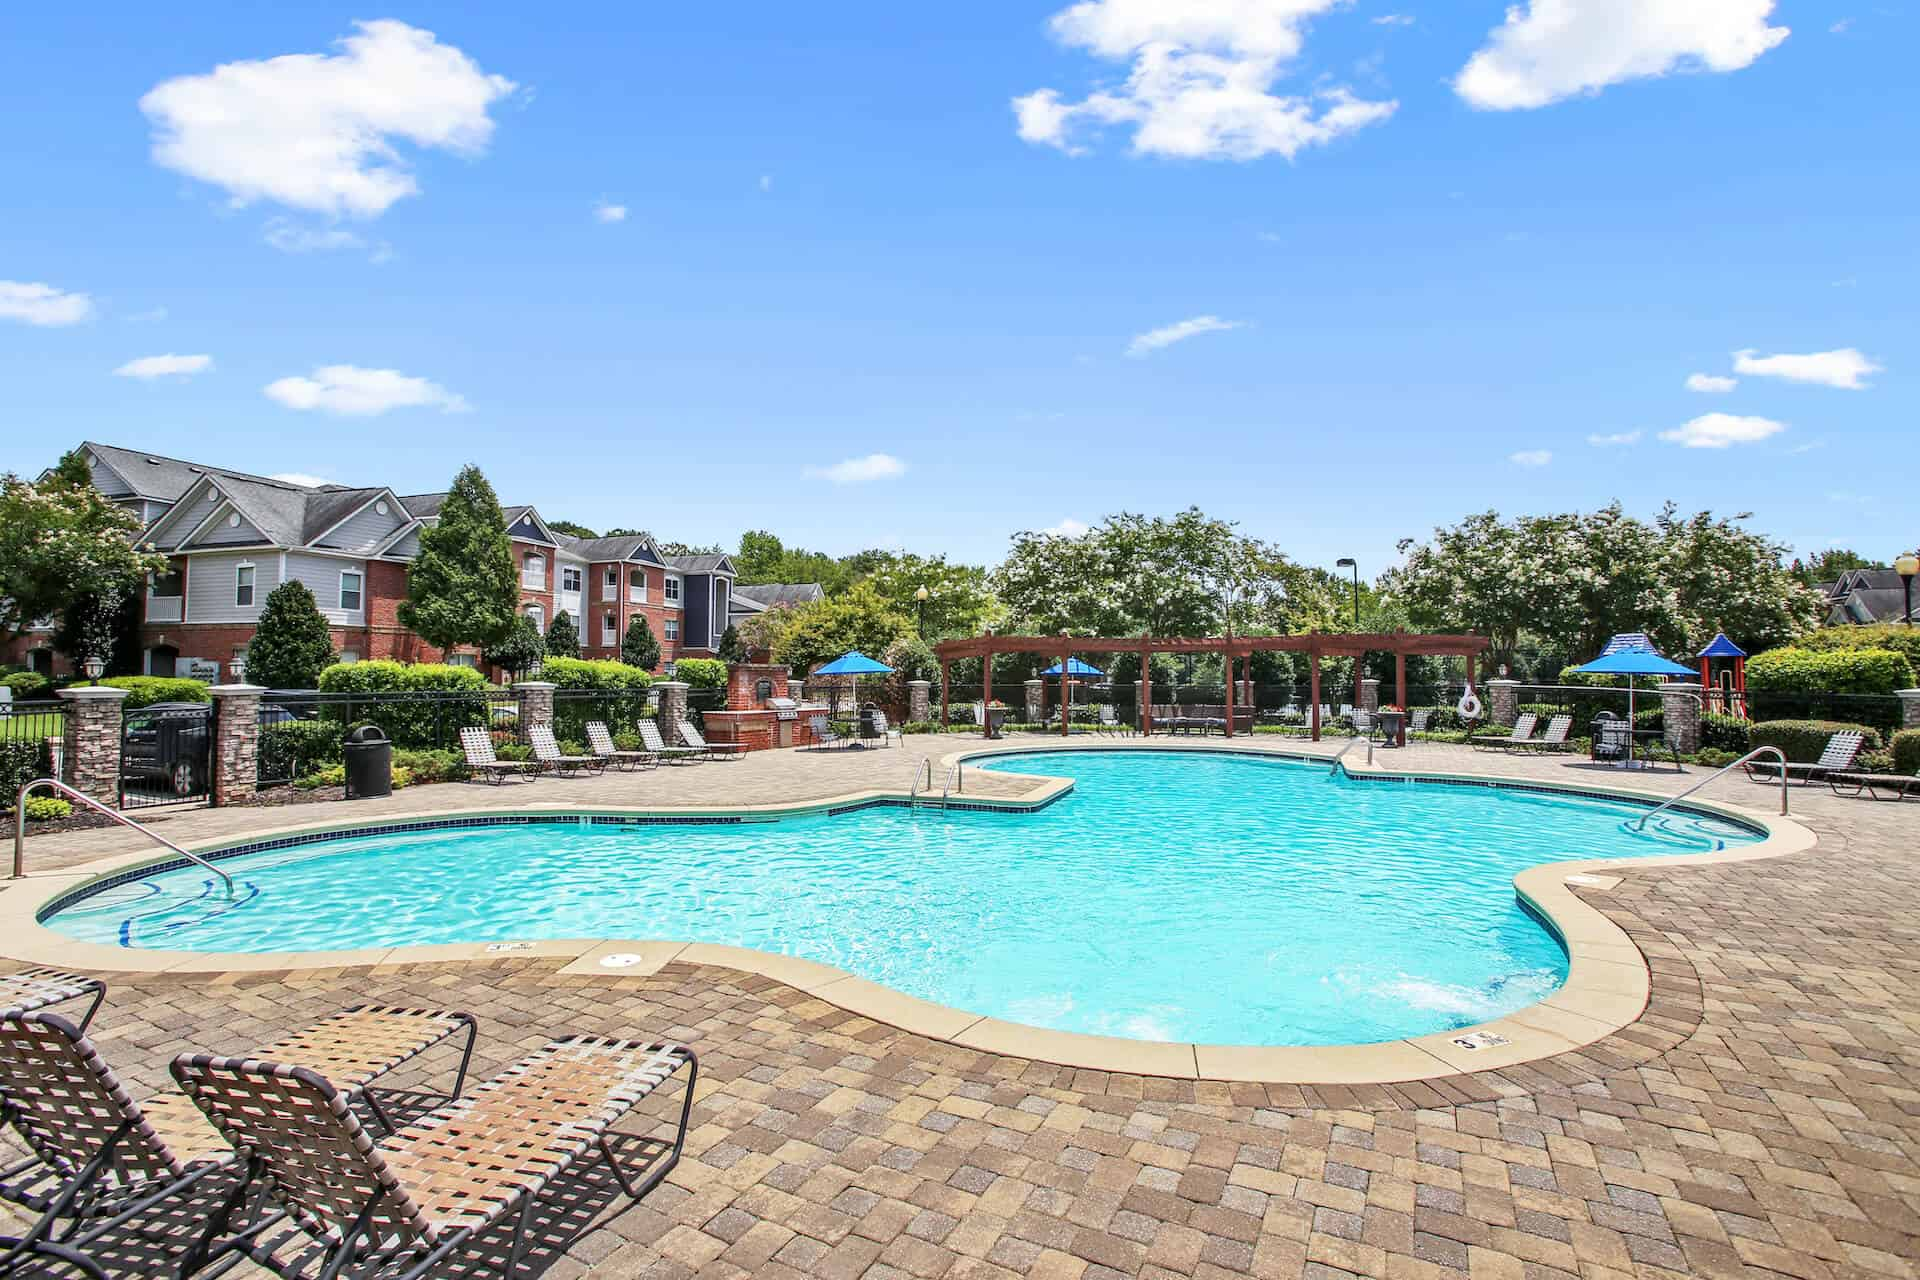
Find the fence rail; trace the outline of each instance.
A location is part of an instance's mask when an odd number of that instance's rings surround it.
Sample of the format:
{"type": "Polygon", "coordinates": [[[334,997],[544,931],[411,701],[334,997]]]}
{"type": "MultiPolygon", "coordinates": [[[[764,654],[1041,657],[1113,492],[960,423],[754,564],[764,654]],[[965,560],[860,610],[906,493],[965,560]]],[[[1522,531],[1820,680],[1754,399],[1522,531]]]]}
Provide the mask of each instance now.
{"type": "Polygon", "coordinates": [[[0,792],[11,796],[27,781],[41,777],[58,777],[69,711],[68,704],[59,700],[0,703],[0,792]]]}

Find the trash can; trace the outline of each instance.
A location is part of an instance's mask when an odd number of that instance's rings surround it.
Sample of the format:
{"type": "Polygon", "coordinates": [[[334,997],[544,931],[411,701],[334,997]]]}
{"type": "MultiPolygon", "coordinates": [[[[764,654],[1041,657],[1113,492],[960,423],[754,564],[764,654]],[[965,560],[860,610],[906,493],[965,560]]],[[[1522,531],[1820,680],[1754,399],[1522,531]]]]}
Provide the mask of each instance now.
{"type": "Polygon", "coordinates": [[[880,710],[874,703],[867,703],[861,708],[859,727],[860,737],[864,739],[875,739],[884,736],[880,724],[880,710]]]}
{"type": "Polygon", "coordinates": [[[343,741],[346,798],[372,798],[391,795],[392,742],[377,725],[364,725],[349,731],[343,741]]]}

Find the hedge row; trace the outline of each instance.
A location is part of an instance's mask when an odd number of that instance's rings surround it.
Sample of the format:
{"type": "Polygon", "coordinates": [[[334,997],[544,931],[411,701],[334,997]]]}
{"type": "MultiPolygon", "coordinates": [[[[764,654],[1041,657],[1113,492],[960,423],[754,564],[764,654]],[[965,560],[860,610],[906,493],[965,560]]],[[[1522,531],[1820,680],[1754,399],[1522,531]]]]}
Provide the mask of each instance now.
{"type": "Polygon", "coordinates": [[[1920,728],[1899,731],[1893,736],[1892,743],[1893,768],[1896,772],[1909,775],[1920,774],[1920,728]]]}
{"type": "Polygon", "coordinates": [[[1883,741],[1879,732],[1869,726],[1839,721],[1817,720],[1774,720],[1755,723],[1749,729],[1750,748],[1773,746],[1782,750],[1789,762],[1802,763],[1817,762],[1833,734],[1845,731],[1861,732],[1864,736],[1864,751],[1881,750],[1883,741]]]}
{"type": "Polygon", "coordinates": [[[1820,649],[1789,647],[1762,652],[1748,661],[1746,669],[1747,685],[1751,691],[1828,694],[1833,695],[1887,695],[1914,685],[1914,668],[1903,653],[1888,649],[1820,649]]]}
{"type": "MultiPolygon", "coordinates": [[[[206,682],[183,678],[146,676],[135,675],[103,678],[96,683],[100,686],[128,690],[128,696],[122,703],[123,710],[133,710],[161,702],[183,702],[206,703],[211,701],[206,682]]],[[[88,682],[82,681],[71,687],[85,687],[88,682]]]]}

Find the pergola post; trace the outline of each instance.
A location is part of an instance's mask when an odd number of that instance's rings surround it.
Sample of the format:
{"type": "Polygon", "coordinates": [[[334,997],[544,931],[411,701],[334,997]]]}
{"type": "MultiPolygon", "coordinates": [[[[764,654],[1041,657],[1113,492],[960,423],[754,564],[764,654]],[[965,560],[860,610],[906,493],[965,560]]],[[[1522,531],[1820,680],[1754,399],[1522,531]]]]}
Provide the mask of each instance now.
{"type": "Polygon", "coordinates": [[[1396,651],[1396,703],[1402,710],[1397,737],[1397,744],[1403,748],[1406,744],[1406,728],[1409,716],[1407,681],[1407,656],[1403,648],[1396,651]]]}
{"type": "Polygon", "coordinates": [[[1061,736],[1065,738],[1070,736],[1070,678],[1071,650],[1063,647],[1061,659],[1060,688],[1060,713],[1062,725],[1061,736]]]}
{"type": "Polygon", "coordinates": [[[1224,733],[1226,738],[1231,739],[1234,735],[1234,716],[1235,704],[1234,687],[1236,676],[1234,656],[1230,647],[1225,654],[1226,689],[1225,694],[1225,724],[1224,733]]]}
{"type": "Polygon", "coordinates": [[[1317,634],[1312,639],[1310,650],[1310,698],[1311,740],[1318,743],[1321,739],[1321,672],[1320,659],[1321,655],[1319,638],[1317,634]]]}
{"type": "Polygon", "coordinates": [[[1152,688],[1151,661],[1152,651],[1150,647],[1143,647],[1141,653],[1141,682],[1140,688],[1144,695],[1141,704],[1137,709],[1137,720],[1142,736],[1150,736],[1152,731],[1152,715],[1151,706],[1152,688]]]}
{"type": "Polygon", "coordinates": [[[943,732],[947,729],[949,722],[949,689],[950,663],[942,660],[941,667],[941,727],[943,732]]]}
{"type": "Polygon", "coordinates": [[[983,669],[983,702],[981,714],[983,734],[984,738],[992,738],[992,687],[991,683],[992,673],[993,647],[989,642],[982,655],[983,669]]]}

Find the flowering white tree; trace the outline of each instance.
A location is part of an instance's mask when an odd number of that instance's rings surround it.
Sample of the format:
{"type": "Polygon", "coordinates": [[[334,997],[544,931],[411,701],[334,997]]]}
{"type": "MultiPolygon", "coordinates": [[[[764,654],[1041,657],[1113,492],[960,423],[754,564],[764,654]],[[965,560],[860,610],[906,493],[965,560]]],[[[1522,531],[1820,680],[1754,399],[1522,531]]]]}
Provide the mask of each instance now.
{"type": "Polygon", "coordinates": [[[28,482],[11,473],[0,479],[0,634],[10,639],[42,619],[60,619],[81,601],[119,601],[133,594],[148,573],[165,572],[167,558],[133,542],[143,526],[137,516],[113,504],[93,486],[86,462],[78,453],[70,453],[40,482],[28,482]]]}

